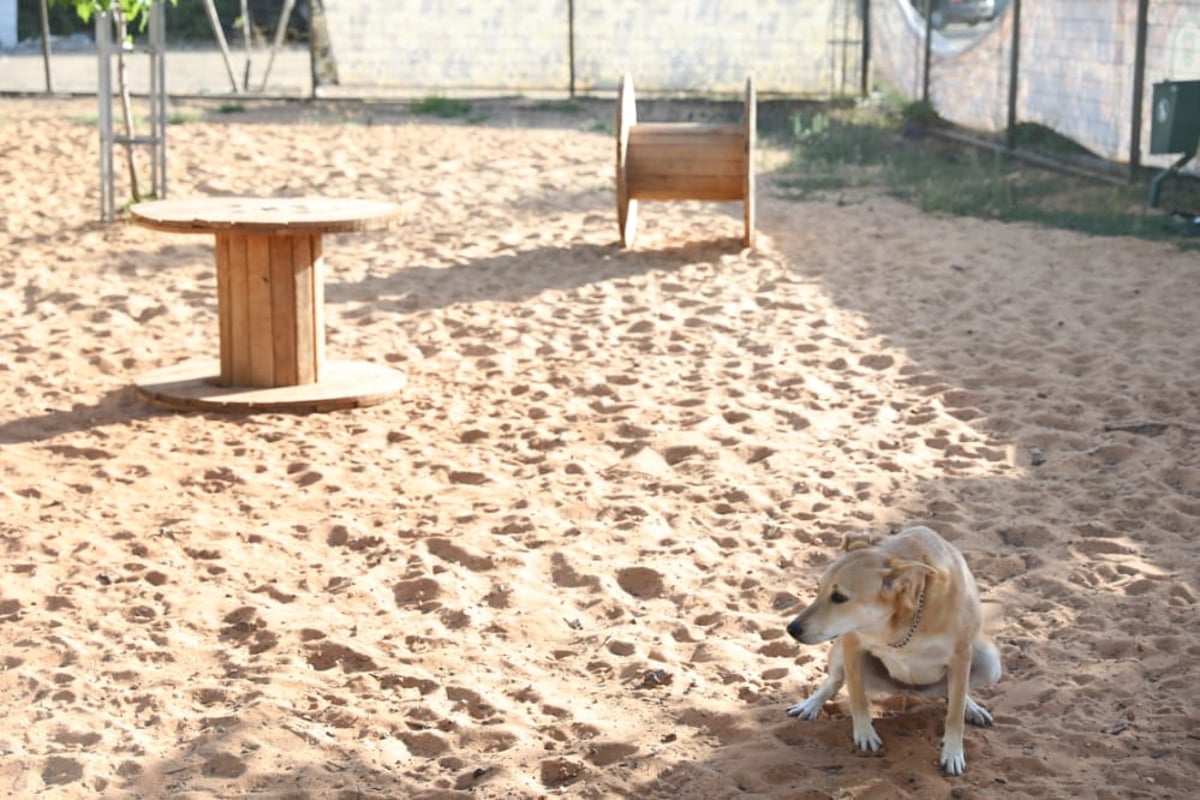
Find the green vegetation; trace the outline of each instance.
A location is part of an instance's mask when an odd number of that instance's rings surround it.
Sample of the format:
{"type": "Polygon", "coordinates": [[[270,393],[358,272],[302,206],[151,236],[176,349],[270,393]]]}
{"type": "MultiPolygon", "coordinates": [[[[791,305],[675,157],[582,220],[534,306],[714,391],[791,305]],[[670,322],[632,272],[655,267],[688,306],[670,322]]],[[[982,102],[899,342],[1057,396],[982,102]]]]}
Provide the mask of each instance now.
{"type": "Polygon", "coordinates": [[[460,118],[467,117],[471,111],[471,105],[464,101],[437,95],[414,101],[410,107],[412,114],[433,116],[444,118],[460,118]]]}
{"type": "Polygon", "coordinates": [[[193,110],[178,110],[170,113],[167,117],[167,125],[181,125],[202,122],[204,118],[201,112],[193,110]]]}
{"type": "MultiPolygon", "coordinates": [[[[194,110],[180,110],[169,113],[166,120],[168,125],[179,125],[195,123],[203,121],[204,117],[202,113],[194,110]]],[[[73,123],[87,127],[96,127],[98,123],[98,115],[82,115],[72,118],[73,123]]],[[[151,121],[146,117],[138,116],[134,118],[135,128],[144,129],[149,127],[151,121]]]]}
{"type": "MultiPolygon", "coordinates": [[[[187,0],[167,4],[165,21],[166,35],[169,41],[212,43],[214,39],[204,4],[198,0],[187,0]]],[[[64,36],[76,33],[92,34],[95,24],[89,19],[81,19],[76,0],[50,0],[48,11],[48,23],[52,35],[64,36]]],[[[264,40],[272,36],[282,6],[277,0],[249,0],[248,6],[254,35],[264,40]]],[[[40,37],[39,0],[17,0],[18,39],[23,40],[40,37]]],[[[240,34],[241,0],[215,0],[215,6],[225,28],[226,35],[236,42],[240,34]]],[[[293,12],[288,28],[288,41],[307,40],[307,19],[293,12]]],[[[83,5],[96,7],[94,0],[80,0],[83,5]]],[[[141,31],[136,24],[131,31],[137,35],[141,31]]]]}
{"type": "MultiPolygon", "coordinates": [[[[790,133],[792,160],[782,184],[789,195],[799,199],[836,194],[844,202],[849,195],[880,191],[910,202],[927,212],[1034,223],[1100,235],[1130,235],[1148,238],[1177,238],[1162,209],[1146,208],[1146,181],[1115,182],[1089,178],[1036,165],[1003,150],[973,146],[935,134],[945,124],[929,105],[917,103],[900,106],[894,105],[818,109],[793,116],[790,133]]],[[[1089,155],[1084,148],[1042,126],[1026,124],[1014,131],[1018,150],[1063,163],[1075,163],[1089,155]]],[[[1200,211],[1200,191],[1190,185],[1188,199],[1200,211]]]]}
{"type": "MultiPolygon", "coordinates": [[[[83,24],[88,24],[94,15],[113,9],[120,12],[133,30],[143,31],[149,19],[150,8],[157,0],[50,0],[49,6],[56,8],[60,7],[72,9],[83,24]]],[[[173,6],[178,0],[165,0],[173,6]]]]}

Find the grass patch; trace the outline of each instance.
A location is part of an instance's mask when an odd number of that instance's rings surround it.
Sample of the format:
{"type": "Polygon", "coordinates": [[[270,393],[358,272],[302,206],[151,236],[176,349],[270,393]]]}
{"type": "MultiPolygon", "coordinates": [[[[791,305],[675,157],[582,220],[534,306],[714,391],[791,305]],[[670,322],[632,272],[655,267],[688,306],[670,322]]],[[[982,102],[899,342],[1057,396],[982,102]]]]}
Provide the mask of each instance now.
{"type": "MultiPolygon", "coordinates": [[[[820,108],[793,116],[790,145],[792,157],[787,176],[780,181],[787,195],[802,199],[845,193],[850,190],[880,191],[911,203],[926,212],[1010,221],[1021,221],[1097,235],[1128,235],[1154,239],[1168,238],[1200,248],[1200,241],[1180,239],[1178,226],[1169,224],[1163,208],[1151,209],[1146,206],[1148,180],[1116,185],[1037,166],[1010,154],[956,142],[931,134],[929,130],[945,124],[926,103],[887,107],[820,108]]],[[[1091,156],[1083,147],[1043,126],[1026,124],[1015,130],[1017,148],[1068,163],[1091,156]]],[[[1200,182],[1182,178],[1180,196],[1175,202],[1200,213],[1200,182]]]]}
{"type": "MultiPolygon", "coordinates": [[[[192,124],[204,121],[204,115],[196,111],[177,111],[169,113],[166,120],[168,125],[192,124]]],[[[97,115],[82,115],[74,118],[74,123],[89,127],[97,127],[99,119],[97,115]]],[[[150,117],[135,115],[133,123],[135,130],[143,131],[150,129],[150,117]]],[[[123,116],[118,112],[113,115],[113,125],[114,131],[123,131],[124,125],[123,116]]]]}
{"type": "Polygon", "coordinates": [[[169,114],[166,121],[170,125],[179,125],[192,124],[202,122],[204,118],[203,114],[197,111],[189,110],[185,111],[176,111],[169,114]]]}
{"type": "Polygon", "coordinates": [[[223,114],[237,114],[246,112],[246,107],[244,104],[237,102],[223,102],[216,107],[216,113],[223,114]]]}
{"type": "Polygon", "coordinates": [[[471,112],[471,105],[464,101],[439,95],[433,95],[415,101],[410,105],[410,110],[413,114],[431,116],[442,118],[468,118],[471,112]]]}

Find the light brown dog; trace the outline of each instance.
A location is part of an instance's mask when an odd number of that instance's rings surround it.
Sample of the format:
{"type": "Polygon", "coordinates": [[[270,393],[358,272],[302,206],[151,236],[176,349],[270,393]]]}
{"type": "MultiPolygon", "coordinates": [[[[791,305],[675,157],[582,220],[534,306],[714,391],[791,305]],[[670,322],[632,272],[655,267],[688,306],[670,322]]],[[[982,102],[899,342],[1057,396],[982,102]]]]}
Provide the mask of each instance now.
{"type": "Polygon", "coordinates": [[[848,690],[854,741],[860,750],[874,752],[883,746],[870,717],[868,693],[916,692],[928,696],[946,696],[947,708],[940,763],[947,774],[960,776],[965,768],[963,741],[964,720],[983,726],[993,724],[992,715],[968,695],[968,689],[991,685],[998,681],[1002,670],[997,646],[983,633],[984,613],[976,582],[959,551],[928,527],[914,527],[876,543],[860,538],[847,538],[843,554],[828,567],[820,582],[816,599],[786,627],[789,634],[804,645],[836,640],[829,654],[826,679],[812,696],[788,709],[789,716],[809,720],[817,718],[824,704],[838,692],[844,682],[848,690]]]}

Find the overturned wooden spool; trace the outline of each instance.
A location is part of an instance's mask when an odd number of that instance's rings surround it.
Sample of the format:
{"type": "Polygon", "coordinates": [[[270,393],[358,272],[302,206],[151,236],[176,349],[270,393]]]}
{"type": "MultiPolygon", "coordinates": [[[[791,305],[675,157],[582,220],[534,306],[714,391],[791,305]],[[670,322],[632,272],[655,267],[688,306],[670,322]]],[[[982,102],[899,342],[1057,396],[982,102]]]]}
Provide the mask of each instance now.
{"type": "Polygon", "coordinates": [[[625,74],[621,83],[617,106],[617,130],[616,187],[618,222],[623,247],[632,246],[637,230],[638,200],[667,201],[671,200],[744,201],[744,246],[753,248],[755,232],[753,152],[755,148],[756,104],[752,78],[746,81],[744,118],[741,125],[707,125],[688,123],[637,123],[635,96],[631,77],[625,74]]]}

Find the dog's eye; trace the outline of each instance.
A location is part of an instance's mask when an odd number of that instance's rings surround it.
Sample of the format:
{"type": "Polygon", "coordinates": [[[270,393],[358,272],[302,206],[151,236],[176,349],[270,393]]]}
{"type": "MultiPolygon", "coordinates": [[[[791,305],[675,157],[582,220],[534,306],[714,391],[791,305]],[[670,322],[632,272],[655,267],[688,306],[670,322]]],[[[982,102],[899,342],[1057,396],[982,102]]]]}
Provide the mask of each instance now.
{"type": "Polygon", "coordinates": [[[839,591],[834,591],[830,597],[831,602],[835,604],[841,604],[847,602],[849,598],[845,595],[839,591]]]}

